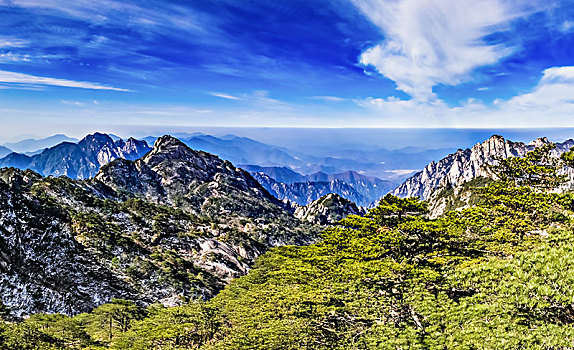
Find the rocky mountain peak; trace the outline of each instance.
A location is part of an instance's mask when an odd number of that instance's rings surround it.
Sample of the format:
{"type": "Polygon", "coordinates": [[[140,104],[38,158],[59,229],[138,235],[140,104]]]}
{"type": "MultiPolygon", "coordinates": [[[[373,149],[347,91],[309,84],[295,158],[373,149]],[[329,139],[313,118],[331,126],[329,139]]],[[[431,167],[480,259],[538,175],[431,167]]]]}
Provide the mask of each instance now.
{"type": "Polygon", "coordinates": [[[79,143],[81,145],[88,145],[92,147],[96,147],[107,144],[113,144],[114,142],[112,138],[108,135],[103,133],[96,132],[96,133],[88,135],[82,139],[79,143]]]}
{"type": "MultiPolygon", "coordinates": [[[[514,146],[513,148],[514,143],[505,139],[505,138],[499,135],[493,135],[487,140],[481,143],[477,143],[471,150],[472,155],[476,158],[485,157],[491,157],[495,155],[500,155],[504,156],[509,153],[513,153],[514,146]]],[[[520,144],[523,146],[525,144],[520,144]]]]}
{"type": "Polygon", "coordinates": [[[494,134],[489,138],[489,139],[483,142],[483,144],[492,143],[502,143],[502,144],[506,142],[506,140],[502,135],[494,134]]]}
{"type": "Polygon", "coordinates": [[[550,143],[550,142],[547,137],[543,137],[541,138],[537,138],[537,139],[532,141],[528,144],[529,146],[540,147],[550,143]]]}
{"type": "Polygon", "coordinates": [[[156,140],[153,147],[151,151],[146,158],[146,162],[153,160],[171,160],[175,159],[184,160],[197,157],[199,152],[194,151],[186,145],[181,141],[176,138],[169,135],[164,135],[156,140]]]}
{"type": "Polygon", "coordinates": [[[170,135],[166,135],[159,137],[155,142],[153,148],[154,151],[159,150],[173,148],[183,147],[188,148],[183,142],[176,138],[170,135]]]}

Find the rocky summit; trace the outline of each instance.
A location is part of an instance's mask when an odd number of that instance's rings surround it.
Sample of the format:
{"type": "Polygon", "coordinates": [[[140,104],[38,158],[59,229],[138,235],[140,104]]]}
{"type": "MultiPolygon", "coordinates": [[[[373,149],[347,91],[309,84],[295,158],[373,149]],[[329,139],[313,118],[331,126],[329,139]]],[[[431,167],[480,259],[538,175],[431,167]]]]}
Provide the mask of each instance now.
{"type": "MultiPolygon", "coordinates": [[[[213,155],[191,149],[173,137],[165,136],[158,139],[149,153],[136,160],[116,159],[101,168],[94,178],[87,180],[76,180],[65,177],[44,177],[33,171],[10,168],[0,169],[0,252],[0,301],[15,318],[41,312],[73,314],[84,312],[115,298],[132,300],[143,305],[158,302],[168,305],[177,305],[194,298],[210,298],[231,279],[247,273],[255,258],[274,246],[289,244],[306,244],[316,240],[320,227],[294,217],[291,209],[273,197],[248,173],[213,155]]],[[[102,139],[89,141],[91,150],[100,154],[108,140],[102,139]]],[[[137,150],[131,147],[127,141],[122,149],[137,150]]]]}

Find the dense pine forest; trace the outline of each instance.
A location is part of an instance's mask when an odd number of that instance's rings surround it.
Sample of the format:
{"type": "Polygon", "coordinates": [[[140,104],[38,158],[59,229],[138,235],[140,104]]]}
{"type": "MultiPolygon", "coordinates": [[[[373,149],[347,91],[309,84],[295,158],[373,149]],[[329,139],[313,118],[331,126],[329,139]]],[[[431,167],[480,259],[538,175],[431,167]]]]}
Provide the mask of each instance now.
{"type": "Polygon", "coordinates": [[[471,349],[570,348],[574,343],[574,193],[558,191],[565,170],[574,165],[574,151],[567,152],[559,159],[550,157],[551,144],[528,153],[525,157],[501,159],[490,169],[493,178],[473,182],[470,198],[455,198],[455,191],[447,192],[451,203],[464,203],[434,220],[428,217],[428,204],[415,198],[400,198],[387,195],[363,217],[351,215],[325,230],[319,243],[300,247],[292,246],[276,247],[260,257],[247,275],[234,280],[211,300],[189,300],[185,306],[168,308],[158,305],[143,308],[128,300],[116,300],[74,317],[58,314],[36,314],[24,320],[11,319],[5,307],[0,312],[5,321],[0,324],[0,349],[448,349],[471,349]]]}

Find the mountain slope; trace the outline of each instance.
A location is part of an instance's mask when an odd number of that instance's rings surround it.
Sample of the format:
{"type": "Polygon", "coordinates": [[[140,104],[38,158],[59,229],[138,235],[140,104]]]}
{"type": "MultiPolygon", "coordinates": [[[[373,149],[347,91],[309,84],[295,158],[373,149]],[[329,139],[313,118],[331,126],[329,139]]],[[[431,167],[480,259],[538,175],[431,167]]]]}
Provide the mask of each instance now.
{"type": "Polygon", "coordinates": [[[43,177],[33,172],[9,168],[0,170],[0,248],[0,300],[15,317],[40,312],[75,314],[87,311],[114,298],[134,300],[143,306],[157,301],[167,305],[177,305],[186,300],[211,297],[230,280],[246,273],[255,258],[273,246],[288,244],[306,244],[317,238],[318,227],[303,223],[259,185],[248,173],[210,154],[194,151],[170,136],[159,139],[147,155],[135,161],[118,159],[103,167],[94,179],[81,181],[62,177],[43,177]]]}
{"type": "MultiPolygon", "coordinates": [[[[405,181],[390,193],[400,197],[419,197],[423,199],[428,199],[435,188],[440,186],[453,187],[481,176],[489,177],[484,165],[493,163],[493,156],[505,158],[516,156],[522,156],[536,147],[549,143],[546,138],[540,138],[528,144],[506,140],[502,136],[496,135],[482,143],[478,143],[470,149],[461,149],[437,162],[431,162],[424,169],[405,181]]],[[[553,155],[557,156],[570,149],[574,144],[574,140],[570,139],[562,143],[557,143],[556,148],[552,151],[553,155]]]]}
{"type": "Polygon", "coordinates": [[[0,167],[15,167],[21,169],[30,169],[44,176],[67,176],[71,178],[85,179],[93,177],[97,173],[101,166],[115,159],[121,158],[130,159],[136,159],[147,153],[150,149],[146,142],[131,138],[126,141],[120,140],[114,141],[109,135],[98,133],[87,136],[78,143],[63,142],[53,147],[46,149],[40,153],[32,156],[16,155],[10,155],[0,160],[0,167]]]}

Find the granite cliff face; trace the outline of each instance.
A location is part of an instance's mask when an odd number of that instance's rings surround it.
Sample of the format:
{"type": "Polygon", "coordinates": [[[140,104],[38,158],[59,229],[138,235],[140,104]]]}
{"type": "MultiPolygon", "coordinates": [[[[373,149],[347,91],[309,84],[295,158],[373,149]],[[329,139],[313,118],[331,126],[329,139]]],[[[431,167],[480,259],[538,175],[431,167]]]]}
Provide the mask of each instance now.
{"type": "Polygon", "coordinates": [[[160,302],[166,305],[175,305],[191,298],[210,298],[231,279],[246,273],[254,259],[273,246],[288,244],[305,244],[315,240],[321,228],[301,221],[283,203],[274,198],[246,172],[208,153],[193,151],[174,138],[167,136],[159,139],[149,153],[135,161],[118,159],[104,166],[92,180],[74,180],[64,177],[43,177],[35,172],[8,168],[0,171],[0,300],[17,317],[39,312],[58,312],[73,314],[87,311],[114,298],[134,300],[141,304],[160,302]]]}
{"type": "MultiPolygon", "coordinates": [[[[549,143],[548,139],[540,138],[528,144],[506,140],[501,136],[495,135],[482,143],[478,143],[470,149],[461,149],[437,162],[431,162],[420,172],[414,175],[390,193],[400,197],[419,197],[423,199],[428,199],[437,187],[455,187],[478,177],[490,177],[485,165],[493,163],[494,157],[500,157],[504,158],[522,156],[536,147],[549,143]]],[[[574,146],[574,140],[568,140],[562,143],[557,143],[556,148],[552,151],[553,155],[558,156],[574,146]]]]}
{"type": "Polygon", "coordinates": [[[87,136],[76,144],[71,142],[64,142],[50,148],[45,149],[41,153],[31,156],[15,153],[10,154],[0,160],[0,167],[12,167],[32,170],[44,176],[65,176],[77,179],[87,179],[92,177],[99,171],[100,167],[118,158],[133,160],[139,158],[151,150],[146,142],[131,138],[126,141],[120,140],[114,141],[109,135],[98,133],[87,136]]]}

